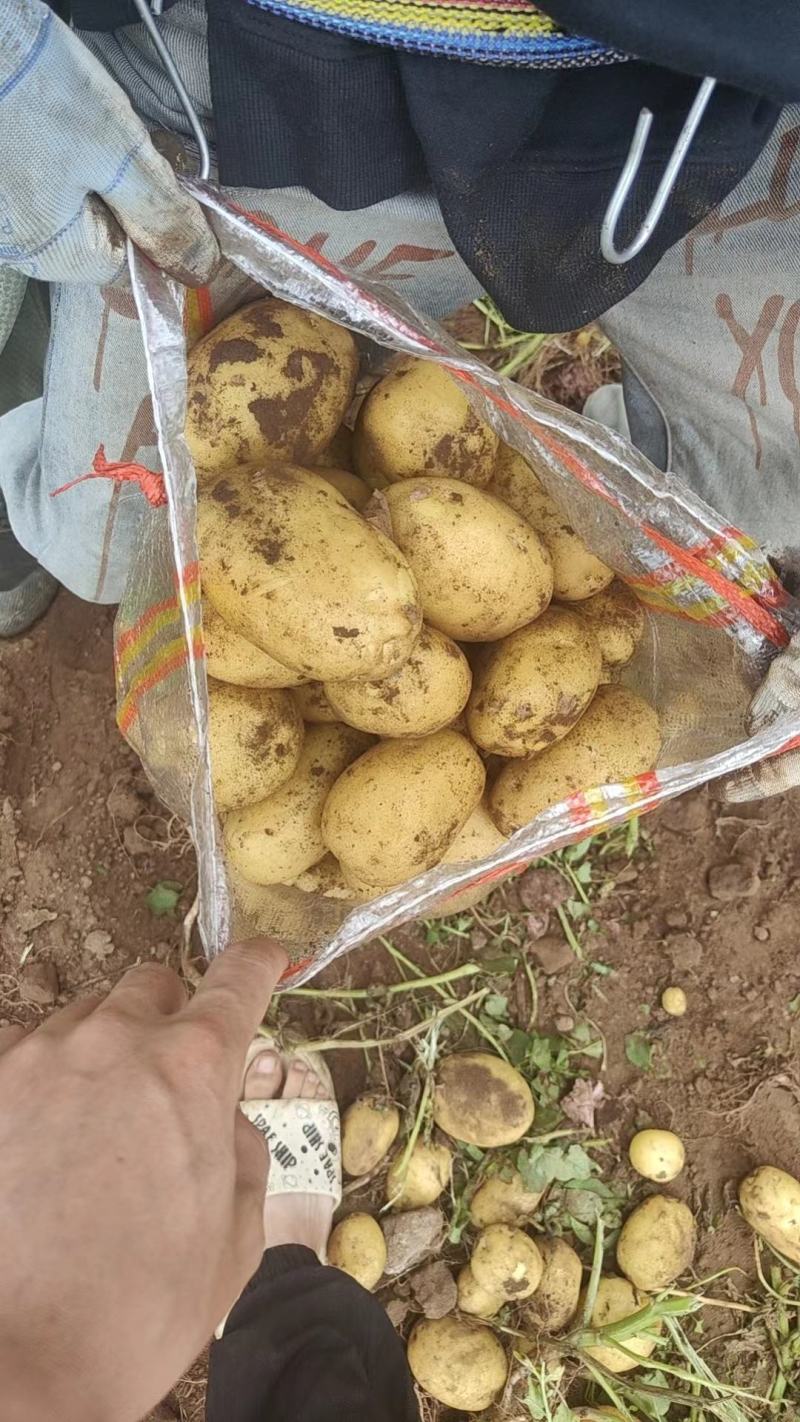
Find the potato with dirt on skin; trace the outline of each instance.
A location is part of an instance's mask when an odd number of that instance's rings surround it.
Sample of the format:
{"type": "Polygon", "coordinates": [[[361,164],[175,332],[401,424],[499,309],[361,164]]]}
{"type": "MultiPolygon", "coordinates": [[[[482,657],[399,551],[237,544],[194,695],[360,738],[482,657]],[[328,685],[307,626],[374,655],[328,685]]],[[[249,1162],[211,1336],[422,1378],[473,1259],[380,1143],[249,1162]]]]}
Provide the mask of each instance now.
{"type": "Polygon", "coordinates": [[[333,855],[325,854],[318,862],[295,876],[281,881],[285,886],[296,888],[305,893],[318,894],[323,897],[356,903],[361,901],[363,897],[358,891],[346,883],[338,862],[333,855]]]}
{"type": "Polygon", "coordinates": [[[437,864],[478,803],[484,790],[485,772],[479,755],[465,738],[447,729],[423,738],[380,742],[346,769],[331,790],[323,811],[322,832],[325,845],[340,861],[346,880],[359,888],[371,885],[380,890],[403,882],[437,864]]]}
{"type": "Polygon", "coordinates": [[[460,1411],[478,1413],[489,1407],[503,1392],[508,1374],[508,1366],[504,1350],[492,1329],[450,1313],[439,1320],[422,1320],[415,1325],[410,1337],[407,1350],[409,1368],[418,1385],[433,1398],[447,1407],[460,1411]]]}
{"type": "Polygon", "coordinates": [[[622,686],[601,686],[583,716],[564,739],[538,754],[509,763],[501,769],[486,798],[490,813],[501,832],[510,835],[529,823],[544,810],[579,792],[610,782],[626,781],[655,767],[661,744],[661,730],[657,713],[642,697],[622,686]]]}
{"type": "Polygon", "coordinates": [[[431,1205],[437,1200],[449,1183],[452,1167],[452,1154],[446,1146],[434,1141],[428,1142],[417,1140],[407,1160],[405,1147],[395,1155],[388,1172],[386,1182],[386,1203],[394,1210],[403,1211],[416,1209],[431,1205]]]}
{"type": "Polygon", "coordinates": [[[321,860],[326,852],[321,830],[322,813],[328,793],[342,772],[370,743],[363,733],[342,725],[307,726],[294,770],[286,781],[271,794],[228,815],[224,829],[224,841],[227,861],[247,882],[263,885],[282,883],[293,880],[321,860]]]}
{"type": "Polygon", "coordinates": [[[671,1197],[656,1194],[649,1197],[628,1216],[623,1225],[617,1244],[616,1256],[618,1266],[636,1288],[649,1292],[656,1292],[668,1287],[690,1268],[696,1248],[696,1226],[694,1218],[687,1205],[671,1197]]]}
{"type": "Polygon", "coordinates": [[[260,690],[232,685],[208,678],[209,721],[208,726],[212,786],[217,811],[223,813],[252,804],[269,796],[292,776],[298,764],[303,744],[303,726],[289,692],[285,690],[260,690]]]}
{"type": "Polygon", "coordinates": [[[408,658],[421,628],[421,610],[415,582],[407,561],[393,543],[361,517],[338,491],[315,472],[293,465],[275,463],[243,474],[230,470],[198,491],[198,534],[204,594],[227,622],[282,664],[312,680],[372,678],[390,674],[408,658]]]}
{"type": "Polygon", "coordinates": [[[616,579],[606,588],[572,608],[594,634],[599,645],[606,675],[617,668],[630,662],[644,634],[646,622],[644,608],[635,595],[620,579],[616,579]]]}
{"type": "Polygon", "coordinates": [[[477,1283],[470,1265],[466,1264],[460,1270],[457,1280],[457,1304],[460,1312],[489,1320],[498,1313],[506,1301],[503,1295],[486,1289],[477,1283]]]}
{"type": "Polygon", "coordinates": [[[320,469],[332,469],[353,472],[353,460],[352,456],[353,436],[352,432],[348,426],[341,424],[330,442],[315,460],[314,467],[320,469]]]}
{"type": "Polygon", "coordinates": [[[633,1169],[644,1178],[659,1183],[669,1182],[677,1177],[683,1169],[685,1162],[685,1150],[680,1138],[671,1131],[649,1128],[636,1133],[630,1142],[629,1157],[633,1169]]]}
{"type": "Polygon", "coordinates": [[[529,1130],[534,1120],[535,1109],[530,1087],[518,1071],[501,1058],[483,1051],[453,1053],[439,1062],[434,1090],[433,1117],[438,1127],[456,1140],[485,1149],[512,1144],[521,1139],[529,1130]]]}
{"type": "Polygon", "coordinates": [[[529,522],[542,538],[552,558],[554,589],[553,595],[556,599],[573,603],[591,597],[609,585],[614,577],[613,571],[590,550],[570,525],[568,517],[545,491],[536,475],[525,459],[509,446],[503,445],[500,451],[489,491],[499,497],[529,522]]]}
{"type": "Polygon", "coordinates": [[[309,681],[293,689],[293,698],[304,722],[308,724],[323,724],[340,723],[342,719],[334,710],[330,704],[325,693],[323,683],[316,681],[309,681]]]}
{"type": "Polygon", "coordinates": [[[739,1203],[746,1221],[769,1245],[795,1263],[800,1265],[800,1182],[788,1173],[774,1166],[766,1165],[757,1168],[743,1180],[739,1188],[739,1203]]]}
{"type": "MultiPolygon", "coordinates": [[[[440,861],[442,865],[467,863],[486,858],[506,842],[506,837],[496,828],[482,800],[473,812],[440,861]]],[[[463,913],[485,900],[498,885],[494,878],[470,886],[451,895],[435,908],[425,910],[426,918],[435,919],[463,913]]]]}
{"type": "Polygon", "coordinates": [[[342,1119],[342,1165],[346,1174],[352,1177],[366,1176],[376,1168],[388,1153],[398,1134],[400,1126],[400,1114],[393,1102],[374,1095],[365,1095],[353,1102],[346,1110],[342,1119]]]}
{"type": "Polygon", "coordinates": [[[407,559],[416,580],[426,622],[458,641],[475,642],[496,641],[538,617],[546,609],[552,594],[552,569],[550,557],[540,537],[523,518],[487,492],[453,479],[412,478],[390,486],[385,495],[389,507],[393,537],[407,559]]]}
{"type": "Polygon", "coordinates": [[[206,602],[203,608],[203,637],[208,675],[216,680],[256,689],[279,689],[296,687],[302,679],[301,674],[284,667],[260,648],[243,637],[218,614],[210,603],[206,602]]]}
{"type": "Polygon", "coordinates": [[[500,1294],[506,1301],[528,1299],[540,1285],[543,1273],[543,1259],[533,1239],[522,1230],[505,1224],[495,1224],[488,1227],[479,1234],[470,1258],[470,1268],[477,1284],[493,1294],[500,1294]]]}
{"type": "Polygon", "coordinates": [[[532,1215],[538,1207],[544,1192],[527,1190],[520,1173],[515,1170],[510,1172],[508,1178],[498,1175],[491,1176],[480,1185],[471,1198],[469,1209],[471,1223],[479,1228],[499,1223],[514,1225],[520,1224],[532,1215]]]}
{"type": "Polygon", "coordinates": [[[581,1289],[583,1271],[581,1261],[576,1251],[562,1238],[533,1236],[543,1262],[543,1273],[538,1287],[526,1307],[526,1322],[547,1333],[557,1334],[567,1327],[577,1311],[581,1289]]]}
{"type": "Polygon", "coordinates": [[[602,663],[598,641],[573,612],[552,606],[534,622],[508,636],[493,647],[476,672],[466,714],[470,738],[486,752],[518,759],[545,749],[566,736],[587,709],[599,685],[602,663]]]}
{"type": "Polygon", "coordinates": [[[324,467],[318,465],[314,467],[318,474],[342,494],[345,499],[359,512],[363,511],[374,493],[366,483],[353,473],[343,469],[324,467]]]}
{"type": "Polygon", "coordinates": [[[361,405],[355,427],[354,444],[355,466],[361,477],[378,489],[397,481],[422,475],[454,478],[479,486],[491,480],[500,439],[474,412],[460,384],[443,369],[430,361],[403,360],[373,387],[361,405]]]}
{"type": "Polygon", "coordinates": [[[195,465],[202,471],[222,471],[236,465],[269,460],[314,461],[332,441],[353,396],[358,367],[357,348],[349,330],[268,295],[239,309],[199,340],[188,355],[186,439],[195,465]]]}
{"type": "Polygon", "coordinates": [[[383,1275],[387,1256],[386,1243],[380,1226],[373,1217],[365,1213],[354,1213],[347,1216],[332,1229],[327,1246],[328,1263],[348,1274],[369,1291],[373,1290],[383,1275]]]}
{"type": "Polygon", "coordinates": [[[409,657],[400,668],[389,676],[375,681],[334,681],[325,683],[324,696],[340,720],[381,737],[398,738],[431,734],[449,725],[463,710],[469,695],[472,678],[467,658],[455,642],[434,628],[423,625],[409,657]]]}
{"type": "MultiPolygon", "coordinates": [[[[589,1322],[589,1328],[599,1329],[623,1320],[647,1307],[649,1300],[625,1278],[612,1275],[607,1275],[600,1278],[593,1308],[589,1322]]],[[[661,1333],[661,1320],[641,1336],[635,1335],[624,1340],[623,1346],[626,1352],[610,1343],[600,1343],[586,1347],[585,1351],[593,1360],[613,1373],[627,1372],[638,1366],[652,1355],[657,1343],[657,1338],[649,1336],[650,1331],[661,1333]]]]}

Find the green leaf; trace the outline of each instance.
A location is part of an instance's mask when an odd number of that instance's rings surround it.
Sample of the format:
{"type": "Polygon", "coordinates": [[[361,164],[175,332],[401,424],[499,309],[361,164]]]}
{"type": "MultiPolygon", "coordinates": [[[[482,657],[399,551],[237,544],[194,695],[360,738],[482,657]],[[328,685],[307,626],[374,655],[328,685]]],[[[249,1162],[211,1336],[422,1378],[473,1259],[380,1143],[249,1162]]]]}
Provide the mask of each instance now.
{"type": "Polygon", "coordinates": [[[596,959],[595,961],[590,962],[589,966],[591,971],[600,976],[609,976],[614,974],[615,970],[612,966],[596,959]]]}
{"type": "Polygon", "coordinates": [[[519,961],[517,956],[512,954],[507,954],[482,960],[482,967],[488,975],[508,976],[516,971],[519,961]]]}
{"type": "Polygon", "coordinates": [[[790,1014],[797,1015],[800,1011],[800,992],[795,997],[790,1000],[788,1004],[788,1010],[790,1014]]]}
{"type": "Polygon", "coordinates": [[[517,1167],[528,1190],[541,1192],[555,1181],[567,1182],[583,1175],[590,1175],[597,1167],[581,1146],[574,1144],[567,1147],[547,1147],[534,1144],[527,1149],[520,1150],[517,1159],[517,1167]]]}
{"type": "Polygon", "coordinates": [[[482,1010],[490,1017],[499,1021],[503,1020],[507,1017],[508,1001],[508,997],[500,994],[489,994],[484,1000],[482,1006],[482,1010]]]}
{"type": "Polygon", "coordinates": [[[531,1040],[528,1035],[519,1029],[513,1029],[505,1042],[505,1049],[510,1061],[515,1067],[519,1067],[525,1062],[529,1052],[531,1040]]]}
{"type": "Polygon", "coordinates": [[[644,1033],[636,1031],[625,1036],[625,1053],[628,1060],[632,1065],[645,1072],[650,1070],[652,1061],[653,1045],[644,1033]]]}
{"type": "Polygon", "coordinates": [[[592,867],[589,861],[584,861],[573,871],[578,882],[584,886],[590,883],[592,878],[592,867]]]}
{"type": "Polygon", "coordinates": [[[531,1065],[543,1072],[551,1071],[553,1064],[553,1054],[552,1039],[537,1034],[531,1036],[529,1040],[530,1044],[529,1051],[531,1065]]]}
{"type": "Polygon", "coordinates": [[[151,913],[158,918],[172,914],[178,905],[183,886],[179,883],[172,881],[159,881],[150,890],[146,896],[146,903],[151,913]]]}

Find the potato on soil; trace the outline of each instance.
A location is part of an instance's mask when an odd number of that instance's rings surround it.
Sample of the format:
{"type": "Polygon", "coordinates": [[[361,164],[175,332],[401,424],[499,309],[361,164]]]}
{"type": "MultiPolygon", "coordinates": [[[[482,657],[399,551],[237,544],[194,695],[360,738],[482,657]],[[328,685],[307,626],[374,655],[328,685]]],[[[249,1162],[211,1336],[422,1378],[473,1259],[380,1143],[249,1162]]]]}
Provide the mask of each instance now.
{"type": "Polygon", "coordinates": [[[616,1256],[619,1268],[637,1289],[654,1292],[667,1288],[689,1268],[694,1258],[696,1242],[696,1225],[691,1211],[683,1202],[655,1193],[635,1209],[624,1222],[617,1244],[616,1256]]]}
{"type": "Polygon", "coordinates": [[[589,550],[571,526],[567,517],[543,489],[536,475],[521,455],[508,446],[502,445],[489,491],[502,499],[532,525],[541,536],[551,555],[553,566],[554,597],[563,601],[582,601],[611,584],[614,572],[589,550]]]}
{"type": "Polygon", "coordinates": [[[407,1356],[411,1372],[419,1386],[431,1396],[446,1406],[463,1412],[482,1412],[492,1404],[504,1389],[508,1371],[506,1355],[494,1332],[488,1327],[473,1323],[451,1314],[437,1320],[422,1320],[414,1327],[408,1343],[407,1356]]]}
{"type": "Polygon", "coordinates": [[[743,1180],[739,1189],[739,1201],[745,1220],[767,1243],[793,1262],[800,1265],[800,1182],[788,1173],[775,1166],[760,1166],[743,1180]]]}
{"type": "Polygon", "coordinates": [[[476,671],[466,713],[470,736],[484,751],[517,759],[545,749],[563,738],[579,720],[588,707],[598,687],[603,666],[597,639],[573,612],[552,606],[539,619],[495,644],[476,671]]]}
{"type": "Polygon", "coordinates": [[[661,1007],[668,1015],[679,1017],[684,1015],[687,1010],[687,999],[685,991],[681,988],[676,986],[672,986],[665,989],[661,997],[661,1007]]]}
{"type": "Polygon", "coordinates": [[[346,425],[341,425],[334,435],[331,441],[317,457],[315,463],[316,468],[332,469],[353,472],[352,448],[353,442],[353,433],[346,425]]]}
{"type": "Polygon", "coordinates": [[[401,1149],[395,1156],[389,1169],[386,1181],[386,1202],[392,1209],[400,1211],[411,1210],[431,1205],[436,1201],[449,1183],[452,1165],[452,1154],[447,1147],[434,1141],[425,1142],[418,1139],[404,1167],[405,1148],[401,1149]]]}
{"type": "Polygon", "coordinates": [[[457,1280],[457,1291],[458,1307],[461,1312],[486,1319],[494,1317],[506,1301],[502,1294],[496,1294],[478,1284],[469,1264],[465,1264],[460,1271],[457,1280]]]}
{"type": "Polygon", "coordinates": [[[400,1117],[398,1109],[391,1101],[375,1096],[361,1096],[345,1110],[342,1122],[342,1167],[349,1176],[358,1177],[370,1174],[380,1163],[394,1143],[400,1128],[400,1117]]]}
{"type": "Polygon", "coordinates": [[[290,694],[284,690],[260,690],[232,685],[209,678],[208,685],[211,776],[216,808],[222,813],[252,804],[271,794],[293,775],[298,763],[303,743],[303,725],[290,694]]]}
{"type": "MultiPolygon", "coordinates": [[[[592,1328],[601,1328],[620,1321],[638,1312],[647,1306],[649,1300],[626,1279],[610,1275],[600,1277],[594,1306],[589,1323],[592,1328]]],[[[585,1351],[600,1365],[615,1373],[621,1373],[629,1371],[651,1356],[656,1346],[657,1338],[646,1335],[626,1339],[623,1348],[636,1355],[633,1359],[612,1344],[600,1344],[587,1347],[585,1351]]],[[[654,1331],[661,1332],[660,1324],[654,1331]]]]}
{"type": "Polygon", "coordinates": [[[526,1307],[526,1320],[537,1328],[551,1334],[559,1333],[567,1327],[577,1311],[583,1275],[581,1260],[575,1250],[564,1239],[535,1236],[535,1242],[543,1262],[543,1272],[539,1286],[526,1307]]]}
{"type": "Polygon", "coordinates": [[[536,1244],[523,1230],[504,1224],[496,1224],[487,1227],[477,1238],[470,1260],[470,1266],[476,1283],[491,1294],[500,1294],[506,1300],[527,1299],[539,1286],[543,1273],[543,1260],[536,1244]]]}
{"type": "Polygon", "coordinates": [[[376,889],[397,885],[437,864],[480,800],[485,782],[485,770],[478,754],[465,738],[448,729],[418,740],[384,741],[365,753],[340,776],[329,795],[323,812],[322,832],[325,845],[339,859],[347,880],[358,887],[374,885],[376,889]]]}
{"type": "Polygon", "coordinates": [[[326,682],[324,695],[338,717],[349,724],[377,735],[394,738],[428,735],[445,727],[463,710],[469,695],[472,677],[467,659],[454,641],[433,628],[424,625],[406,663],[388,677],[374,681],[348,681],[326,682]]]}
{"type": "Polygon", "coordinates": [[[257,646],[243,637],[224,621],[210,603],[206,602],[203,609],[203,637],[208,675],[219,681],[255,689],[278,689],[298,686],[302,675],[285,667],[257,646]]]}
{"type": "Polygon", "coordinates": [[[676,1178],[685,1165],[685,1150],[680,1138],[671,1131],[656,1129],[646,1129],[637,1133],[630,1142],[629,1151],[629,1159],[634,1170],[645,1179],[660,1183],[668,1182],[676,1178]]]}
{"type": "Polygon", "coordinates": [[[362,404],[355,427],[354,456],[357,472],[375,487],[422,475],[459,479],[474,485],[486,484],[491,480],[500,439],[474,412],[459,384],[445,370],[430,361],[403,361],[375,385],[362,404]]]}
{"type": "Polygon", "coordinates": [[[311,681],[296,687],[293,692],[293,697],[304,722],[311,724],[339,723],[341,719],[330,704],[326,695],[323,684],[317,681],[311,681]]]}
{"type": "Polygon", "coordinates": [[[544,810],[578,792],[609,782],[624,781],[652,769],[656,763],[661,745],[661,732],[657,713],[642,697],[622,686],[601,686],[581,719],[565,738],[543,752],[522,760],[516,760],[502,768],[488,794],[487,801],[491,816],[502,832],[509,835],[528,823],[544,810]]]}
{"type": "Polygon", "coordinates": [[[331,442],[354,393],[358,364],[356,345],[348,330],[271,296],[247,305],[225,319],[194,346],[189,355],[186,437],[195,464],[204,471],[221,471],[236,465],[267,460],[314,461],[331,442]]]}
{"type": "Polygon", "coordinates": [[[628,663],[632,658],[644,634],[645,626],[645,610],[633,592],[620,579],[615,579],[607,588],[582,602],[574,609],[579,617],[590,627],[599,644],[604,668],[608,671],[628,663]]]}
{"type": "Polygon", "coordinates": [[[426,621],[457,640],[471,642],[496,641],[542,614],[552,596],[552,570],[550,557],[542,541],[527,522],[494,496],[455,479],[409,478],[386,490],[394,539],[409,562],[417,583],[426,621]]]}
{"type": "Polygon", "coordinates": [[[499,1175],[491,1176],[478,1187],[471,1199],[469,1213],[471,1222],[480,1229],[498,1223],[513,1225],[521,1223],[535,1212],[542,1198],[543,1192],[529,1191],[525,1187],[519,1171],[513,1171],[507,1180],[499,1175]]]}
{"type": "Polygon", "coordinates": [[[291,881],[322,859],[326,851],[321,830],[322,812],[328,793],[341,773],[364,749],[368,741],[364,734],[343,725],[309,726],[294,769],[288,780],[271,795],[231,813],[225,821],[224,840],[227,860],[240,875],[251,883],[266,885],[291,881]]]}
{"type": "Polygon", "coordinates": [[[242,476],[232,470],[198,491],[198,531],[204,592],[221,616],[240,633],[280,662],[312,680],[370,678],[390,674],[408,658],[421,628],[421,611],[415,582],[405,558],[392,542],[365,521],[329,483],[312,471],[295,466],[273,464],[242,476]]]}
{"type": "Polygon", "coordinates": [[[457,1140],[483,1148],[491,1148],[515,1143],[526,1134],[534,1121],[534,1102],[529,1086],[520,1073],[499,1057],[482,1052],[461,1052],[445,1057],[438,1065],[433,1107],[434,1120],[443,1131],[457,1140]]]}
{"type": "Polygon", "coordinates": [[[373,1217],[365,1213],[352,1213],[335,1226],[328,1240],[327,1251],[328,1263],[347,1273],[367,1290],[373,1290],[384,1272],[387,1254],[386,1245],[381,1228],[373,1217]]]}
{"type": "Polygon", "coordinates": [[[366,483],[353,473],[343,469],[322,467],[318,465],[315,470],[319,475],[340,492],[347,501],[357,510],[361,513],[369,502],[373,492],[366,483]]]}

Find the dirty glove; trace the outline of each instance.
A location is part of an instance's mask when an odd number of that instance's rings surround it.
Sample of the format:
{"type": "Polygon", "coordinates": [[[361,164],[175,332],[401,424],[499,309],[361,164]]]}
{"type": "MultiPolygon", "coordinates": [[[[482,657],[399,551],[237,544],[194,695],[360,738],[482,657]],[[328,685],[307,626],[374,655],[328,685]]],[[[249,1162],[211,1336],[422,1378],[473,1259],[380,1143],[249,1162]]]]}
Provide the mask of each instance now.
{"type": "Polygon", "coordinates": [[[135,114],[127,97],[75,34],[40,0],[0,0],[0,264],[46,281],[108,284],[124,269],[126,234],[159,266],[186,284],[201,285],[207,280],[219,253],[198,204],[183,191],[168,163],[156,151],[142,122],[135,114]]]}
{"type": "MultiPolygon", "coordinates": [[[[800,633],[793,638],[788,648],[774,660],[750,707],[749,731],[755,733],[770,726],[785,716],[800,717],[800,633]]],[[[739,802],[765,798],[800,786],[800,748],[771,758],[733,774],[723,784],[724,799],[739,802]]]]}

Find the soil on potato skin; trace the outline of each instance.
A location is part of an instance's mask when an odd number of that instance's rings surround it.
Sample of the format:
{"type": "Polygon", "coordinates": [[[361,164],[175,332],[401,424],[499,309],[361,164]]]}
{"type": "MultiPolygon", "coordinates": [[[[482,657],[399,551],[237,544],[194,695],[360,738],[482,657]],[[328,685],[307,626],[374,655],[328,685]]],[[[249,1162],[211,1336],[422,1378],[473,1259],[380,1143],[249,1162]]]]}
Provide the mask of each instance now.
{"type": "MultiPolygon", "coordinates": [[[[752,1238],[735,1211],[735,1184],[753,1165],[770,1162],[800,1176],[800,1091],[795,1068],[800,1017],[791,1009],[800,992],[797,928],[800,917],[800,792],[757,805],[723,806],[707,790],[682,799],[649,818],[650,851],[619,871],[614,891],[596,906],[599,931],[587,944],[589,956],[613,967],[611,976],[597,977],[572,958],[549,977],[539,971],[539,1030],[552,1029],[556,1018],[586,1012],[607,1039],[606,1096],[597,1129],[616,1143],[623,1176],[626,1144],[635,1128],[650,1123],[674,1129],[686,1143],[688,1168],[669,1189],[689,1202],[699,1222],[698,1278],[726,1269],[739,1270],[717,1289],[745,1296],[754,1279],[752,1238]],[[651,1072],[643,1073],[625,1059],[625,1037],[640,1029],[656,1043],[651,1072]],[[689,1002],[685,1018],[669,1018],[659,1007],[660,993],[671,983],[683,986],[689,1002]]],[[[194,869],[186,838],[161,810],[115,725],[110,612],[62,594],[32,634],[0,646],[0,1020],[31,1022],[86,990],[108,988],[129,965],[150,957],[179,965],[183,915],[194,900],[194,869]],[[175,913],[156,917],[145,896],[160,880],[182,885],[175,913]]],[[[334,966],[319,982],[359,985],[395,979],[387,954],[376,943],[334,966]]],[[[427,948],[422,930],[409,926],[395,941],[422,965],[446,968],[483,949],[479,941],[427,948]]],[[[202,1417],[203,1365],[198,1366],[152,1419],[202,1417]]],[[[362,1053],[329,1054],[342,1104],[363,1086],[362,1053]]],[[[719,1309],[708,1317],[708,1330],[722,1334],[736,1324],[719,1309]]],[[[323,1009],[312,1023],[304,1002],[303,1024],[320,1033],[329,1025],[323,1009]]],[[[520,885],[499,891],[519,903],[520,885]]]]}

